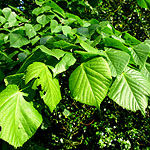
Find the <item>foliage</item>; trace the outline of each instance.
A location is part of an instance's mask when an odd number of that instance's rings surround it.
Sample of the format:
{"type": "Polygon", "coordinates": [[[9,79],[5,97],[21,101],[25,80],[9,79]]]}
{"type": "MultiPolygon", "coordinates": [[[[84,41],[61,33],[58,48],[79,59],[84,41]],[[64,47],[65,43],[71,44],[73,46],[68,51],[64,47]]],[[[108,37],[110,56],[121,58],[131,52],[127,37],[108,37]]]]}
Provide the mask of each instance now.
{"type": "MultiPolygon", "coordinates": [[[[119,32],[107,21],[100,21],[95,19],[87,20],[81,19],[79,16],[66,12],[53,1],[49,0],[43,1],[36,1],[36,6],[30,15],[27,17],[17,9],[13,10],[9,7],[1,9],[0,14],[0,27],[1,32],[0,49],[0,81],[1,99],[0,104],[1,124],[1,130],[0,137],[14,147],[20,147],[33,135],[40,125],[43,130],[51,126],[50,121],[46,121],[47,117],[63,115],[63,119],[71,117],[71,109],[65,108],[61,101],[65,101],[69,96],[69,100],[73,102],[75,100],[83,103],[83,108],[72,114],[77,119],[75,122],[76,128],[73,130],[74,124],[69,118],[69,122],[62,128],[67,131],[74,132],[67,136],[65,142],[71,143],[72,148],[84,142],[85,145],[89,144],[90,136],[86,138],[82,134],[77,137],[78,142],[70,142],[70,138],[79,133],[78,129],[85,128],[81,131],[86,132],[88,124],[83,123],[84,126],[80,127],[80,123],[89,119],[85,118],[78,118],[78,111],[86,112],[88,117],[92,111],[97,113],[97,108],[103,107],[103,100],[108,97],[122,107],[132,111],[140,110],[143,115],[145,115],[145,111],[148,105],[148,97],[150,94],[149,54],[150,50],[150,41],[146,40],[142,42],[126,32],[119,32]],[[97,107],[92,107],[88,110],[88,105],[97,107]],[[18,140],[19,135],[23,136],[18,140]],[[62,110],[60,114],[58,112],[62,110]],[[4,118],[10,118],[8,120],[4,118]],[[28,17],[33,16],[29,19],[28,17]]],[[[96,129],[97,140],[99,148],[103,148],[112,144],[112,147],[116,141],[121,144],[121,148],[129,149],[131,145],[130,141],[123,137],[123,139],[119,137],[119,133],[114,135],[115,130],[109,127],[104,127],[107,134],[103,137],[101,130],[103,122],[99,126],[97,122],[91,121],[91,128],[96,129]]],[[[63,138],[64,134],[61,139],[56,135],[51,133],[52,141],[64,143],[63,138]]],[[[109,118],[116,118],[111,112],[109,118]]],[[[57,124],[57,118],[51,122],[57,124]]],[[[127,131],[129,136],[132,132],[127,131]]],[[[132,131],[136,134],[136,129],[132,131]]],[[[70,102],[66,101],[66,105],[70,102]]],[[[87,4],[89,8],[91,6],[87,4]]]]}

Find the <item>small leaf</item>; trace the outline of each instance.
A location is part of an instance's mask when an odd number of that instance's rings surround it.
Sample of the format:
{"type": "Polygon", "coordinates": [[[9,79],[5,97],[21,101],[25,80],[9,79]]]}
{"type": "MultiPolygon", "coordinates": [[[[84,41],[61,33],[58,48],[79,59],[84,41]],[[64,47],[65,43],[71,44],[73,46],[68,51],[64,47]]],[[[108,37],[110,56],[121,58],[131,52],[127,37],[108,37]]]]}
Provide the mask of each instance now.
{"type": "Polygon", "coordinates": [[[39,45],[41,46],[37,46],[41,49],[41,51],[51,56],[53,56],[59,60],[60,58],[61,57],[66,53],[61,50],[53,50],[53,51],[49,49],[43,45],[39,45]],[[61,55],[60,56],[60,54],[61,54],[61,55]]]}
{"type": "Polygon", "coordinates": [[[41,37],[37,36],[31,40],[32,45],[33,45],[39,41],[41,39],[39,38],[41,37]]]}
{"type": "Polygon", "coordinates": [[[79,38],[80,44],[87,52],[98,52],[98,50],[94,48],[79,38]]]}
{"type": "Polygon", "coordinates": [[[34,78],[36,78],[36,79],[33,85],[33,88],[35,88],[40,85],[41,85],[42,91],[43,93],[42,98],[47,106],[48,106],[52,113],[54,109],[55,109],[57,105],[60,101],[61,100],[61,96],[59,84],[58,80],[56,78],[52,78],[51,72],[49,70],[45,64],[40,62],[34,62],[34,63],[30,65],[27,69],[27,73],[25,78],[25,82],[26,84],[31,80],[34,78]]]}
{"type": "Polygon", "coordinates": [[[30,38],[34,37],[36,34],[36,32],[31,24],[25,24],[25,27],[26,35],[30,38]]]}
{"type": "Polygon", "coordinates": [[[111,73],[108,65],[104,58],[98,57],[84,63],[83,63],[74,70],[69,79],[69,87],[72,95],[74,99],[82,103],[89,104],[87,105],[95,106],[100,109],[100,105],[106,95],[108,90],[111,83],[111,73]]]}
{"type": "Polygon", "coordinates": [[[64,109],[63,114],[66,118],[67,117],[70,115],[70,112],[66,109],[64,109]]]}
{"type": "Polygon", "coordinates": [[[44,26],[48,23],[49,23],[52,18],[53,20],[54,15],[43,15],[45,14],[38,16],[36,20],[38,20],[36,21],[44,26]]]}
{"type": "Polygon", "coordinates": [[[9,85],[7,88],[0,93],[1,100],[0,103],[0,122],[2,129],[0,133],[0,138],[6,141],[10,144],[17,148],[18,147],[22,146],[25,142],[33,136],[38,128],[41,124],[42,122],[42,118],[41,116],[35,108],[30,103],[25,100],[23,96],[26,94],[21,92],[20,92],[17,86],[15,85],[9,85]]]}
{"type": "Polygon", "coordinates": [[[60,62],[56,64],[55,68],[52,69],[54,78],[56,75],[65,71],[76,62],[76,60],[71,53],[66,53],[64,57],[60,60],[60,62]]]}
{"type": "Polygon", "coordinates": [[[3,24],[7,21],[6,20],[4,17],[0,16],[0,23],[3,24]]]}
{"type": "Polygon", "coordinates": [[[24,37],[21,33],[17,32],[14,32],[10,33],[9,37],[10,35],[10,47],[20,48],[21,47],[28,44],[29,43],[28,39],[24,37]]]}
{"type": "Polygon", "coordinates": [[[71,27],[69,26],[62,26],[62,30],[64,35],[67,36],[70,32],[71,34],[71,27]]]}
{"type": "Polygon", "coordinates": [[[55,20],[51,20],[50,26],[52,34],[53,33],[54,33],[55,28],[58,26],[58,22],[55,20]]]}
{"type": "Polygon", "coordinates": [[[2,11],[5,17],[5,18],[8,22],[10,27],[15,26],[18,24],[17,21],[16,16],[17,16],[15,12],[12,12],[10,8],[4,8],[2,11]]]}

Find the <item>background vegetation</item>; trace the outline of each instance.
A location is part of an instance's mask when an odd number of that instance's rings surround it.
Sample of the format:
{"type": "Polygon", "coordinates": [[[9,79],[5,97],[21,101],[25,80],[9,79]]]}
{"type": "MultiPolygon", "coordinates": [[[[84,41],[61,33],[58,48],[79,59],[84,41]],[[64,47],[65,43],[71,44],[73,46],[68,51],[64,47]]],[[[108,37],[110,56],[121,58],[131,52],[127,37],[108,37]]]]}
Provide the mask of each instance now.
{"type": "MultiPolygon", "coordinates": [[[[107,97],[104,100],[101,105],[100,111],[93,107],[82,104],[72,99],[68,93],[68,83],[69,71],[64,74],[60,75],[61,83],[62,83],[61,90],[65,95],[52,114],[50,113],[49,108],[46,107],[42,113],[43,117],[43,121],[42,125],[31,139],[20,148],[17,149],[22,150],[41,150],[58,149],[62,150],[71,149],[117,149],[135,149],[133,150],[150,149],[150,126],[149,128],[150,120],[149,114],[150,112],[150,107],[147,108],[145,117],[142,116],[140,112],[133,113],[122,108],[115,103],[107,97]]],[[[117,30],[122,31],[128,31],[132,35],[138,39],[142,41],[149,39],[150,33],[150,10],[144,8],[140,8],[135,0],[97,0],[97,5],[91,1],[65,0],[63,1],[59,0],[55,0],[56,3],[66,11],[77,15],[82,19],[88,20],[92,19],[96,19],[100,21],[108,20],[117,30]]],[[[25,15],[29,19],[35,17],[32,13],[35,3],[34,1],[30,0],[20,3],[20,1],[12,1],[1,1],[0,4],[1,9],[7,6],[13,6],[12,9],[18,7],[25,15]]],[[[0,150],[13,150],[14,148],[1,140],[0,143],[0,150]]],[[[37,95],[37,99],[39,98],[37,95]]]]}

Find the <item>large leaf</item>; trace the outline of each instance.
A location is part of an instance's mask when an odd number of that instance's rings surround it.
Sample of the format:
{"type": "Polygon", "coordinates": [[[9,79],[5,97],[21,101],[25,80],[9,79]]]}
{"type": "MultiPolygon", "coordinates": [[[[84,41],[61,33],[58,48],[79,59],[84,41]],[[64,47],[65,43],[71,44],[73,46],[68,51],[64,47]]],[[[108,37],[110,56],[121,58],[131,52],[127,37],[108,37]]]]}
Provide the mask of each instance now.
{"type": "Polygon", "coordinates": [[[61,96],[59,84],[57,79],[56,78],[52,78],[52,74],[51,73],[45,64],[40,62],[34,62],[34,63],[30,65],[27,69],[27,73],[25,78],[25,82],[26,84],[31,80],[34,78],[36,78],[36,79],[33,86],[35,88],[40,85],[43,91],[43,95],[42,97],[46,105],[50,108],[51,112],[55,109],[56,105],[58,104],[61,99],[61,96]]]}
{"type": "Polygon", "coordinates": [[[146,109],[148,103],[147,100],[148,99],[147,96],[148,95],[150,94],[150,85],[146,78],[139,72],[135,70],[128,68],[122,75],[118,76],[112,86],[108,95],[109,95],[109,97],[122,107],[132,111],[140,110],[142,113],[143,114],[145,113],[145,109],[146,109]]]}
{"type": "Polygon", "coordinates": [[[41,116],[35,108],[28,102],[23,97],[25,94],[19,91],[18,87],[15,85],[9,85],[7,88],[0,93],[1,100],[0,101],[0,126],[2,127],[2,131],[0,133],[0,138],[1,138],[9,143],[15,147],[19,147],[23,145],[28,139],[32,137],[42,122],[42,118],[41,116]]]}
{"type": "Polygon", "coordinates": [[[107,48],[106,53],[108,57],[108,63],[110,67],[111,73],[112,71],[112,76],[116,77],[116,76],[121,74],[124,70],[125,68],[128,64],[130,59],[130,55],[123,51],[121,51],[113,49],[108,49],[107,48]]]}
{"type": "Polygon", "coordinates": [[[69,79],[69,87],[71,91],[73,97],[78,101],[92,106],[96,106],[98,109],[100,106],[100,104],[105,97],[107,93],[109,87],[111,83],[111,75],[109,67],[105,59],[98,57],[84,63],[83,63],[74,70],[69,79]]]}

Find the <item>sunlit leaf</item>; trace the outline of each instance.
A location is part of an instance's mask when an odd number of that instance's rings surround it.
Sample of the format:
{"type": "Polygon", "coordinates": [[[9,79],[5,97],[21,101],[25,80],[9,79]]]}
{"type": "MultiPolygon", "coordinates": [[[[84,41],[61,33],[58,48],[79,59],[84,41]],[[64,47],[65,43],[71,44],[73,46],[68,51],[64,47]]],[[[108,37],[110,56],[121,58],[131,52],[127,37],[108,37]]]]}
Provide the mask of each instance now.
{"type": "Polygon", "coordinates": [[[42,118],[40,114],[38,112],[32,105],[32,104],[26,101],[23,96],[25,95],[23,92],[19,91],[18,87],[15,85],[9,85],[7,88],[0,93],[1,100],[0,101],[0,124],[2,128],[1,132],[0,133],[0,138],[6,141],[15,147],[19,147],[23,145],[27,140],[33,136],[38,128],[41,124],[42,122],[42,118]]]}
{"type": "Polygon", "coordinates": [[[84,63],[83,63],[74,70],[69,79],[69,87],[72,95],[74,99],[82,103],[89,104],[87,105],[95,106],[98,108],[99,108],[101,103],[105,97],[111,83],[111,75],[109,67],[105,59],[98,57],[84,63]]]}
{"type": "Polygon", "coordinates": [[[53,112],[53,111],[61,99],[61,96],[59,84],[58,80],[56,78],[52,78],[52,74],[51,73],[45,64],[40,62],[34,62],[34,63],[30,65],[27,69],[27,73],[25,79],[26,84],[31,80],[35,78],[37,78],[36,79],[33,86],[34,89],[40,85],[41,85],[42,91],[44,92],[42,96],[42,98],[47,106],[50,108],[51,112],[53,112]]]}

